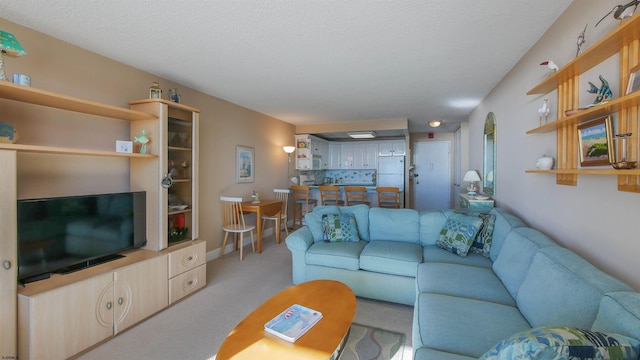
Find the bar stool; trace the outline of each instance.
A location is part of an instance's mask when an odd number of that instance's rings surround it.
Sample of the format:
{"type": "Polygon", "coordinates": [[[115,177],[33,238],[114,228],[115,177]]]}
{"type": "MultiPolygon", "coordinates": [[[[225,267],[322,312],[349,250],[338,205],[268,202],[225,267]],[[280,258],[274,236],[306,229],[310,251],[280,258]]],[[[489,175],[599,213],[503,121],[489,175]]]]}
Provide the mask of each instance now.
{"type": "Polygon", "coordinates": [[[363,204],[370,205],[370,203],[365,200],[366,196],[366,187],[362,186],[344,186],[346,204],[347,206],[352,205],[363,204]]]}
{"type": "Polygon", "coordinates": [[[310,187],[302,185],[292,185],[291,190],[292,202],[294,206],[293,214],[294,216],[293,223],[294,227],[297,221],[301,227],[302,225],[303,215],[310,211],[309,205],[317,206],[317,199],[310,199],[309,196],[310,187]]]}
{"type": "Polygon", "coordinates": [[[343,201],[339,199],[340,193],[340,189],[338,186],[330,185],[322,185],[324,186],[319,186],[319,190],[321,195],[321,202],[323,206],[332,205],[340,205],[338,206],[345,205],[343,201]]]}
{"type": "Polygon", "coordinates": [[[376,190],[378,194],[378,206],[386,208],[399,208],[399,187],[377,187],[376,190]]]}

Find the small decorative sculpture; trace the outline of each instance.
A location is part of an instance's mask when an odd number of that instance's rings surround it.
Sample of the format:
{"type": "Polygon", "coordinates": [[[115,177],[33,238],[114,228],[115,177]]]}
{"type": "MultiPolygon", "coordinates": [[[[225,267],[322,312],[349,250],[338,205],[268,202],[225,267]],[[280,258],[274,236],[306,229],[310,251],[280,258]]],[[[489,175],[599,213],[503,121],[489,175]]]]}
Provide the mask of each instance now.
{"type": "Polygon", "coordinates": [[[600,104],[605,103],[612,98],[612,92],[610,88],[607,80],[600,74],[599,78],[602,84],[600,88],[594,85],[593,83],[589,82],[590,88],[587,92],[596,94],[596,97],[592,104],[588,105],[591,107],[600,104]]]}
{"type": "Polygon", "coordinates": [[[555,72],[556,71],[559,69],[558,65],[556,65],[553,61],[549,60],[547,61],[543,61],[545,62],[540,63],[540,65],[545,65],[551,70],[555,72]]]}
{"type": "Polygon", "coordinates": [[[0,122],[0,143],[15,143],[18,139],[18,133],[16,129],[10,124],[4,122],[0,122]]]}
{"type": "Polygon", "coordinates": [[[640,2],[639,0],[634,0],[624,5],[617,5],[610,11],[598,21],[594,27],[597,27],[599,23],[612,13],[614,13],[614,19],[619,20],[623,20],[628,18],[632,16],[640,2]]]}
{"type": "Polygon", "coordinates": [[[577,37],[577,50],[576,57],[582,53],[582,47],[585,42],[586,42],[585,38],[585,34],[587,27],[588,24],[586,24],[584,29],[581,34],[577,37]]]}
{"type": "Polygon", "coordinates": [[[260,203],[259,194],[254,190],[251,196],[253,200],[253,201],[251,202],[255,204],[260,203]]]}
{"type": "Polygon", "coordinates": [[[146,136],[146,130],[142,130],[141,132],[141,136],[138,137],[134,137],[134,142],[142,144],[139,152],[141,154],[146,154],[146,146],[150,141],[151,140],[147,137],[146,136]]]}
{"type": "Polygon", "coordinates": [[[542,126],[542,122],[543,116],[545,119],[545,124],[548,123],[548,118],[550,111],[548,104],[548,99],[544,98],[543,104],[538,110],[540,125],[541,126],[542,126]]]}

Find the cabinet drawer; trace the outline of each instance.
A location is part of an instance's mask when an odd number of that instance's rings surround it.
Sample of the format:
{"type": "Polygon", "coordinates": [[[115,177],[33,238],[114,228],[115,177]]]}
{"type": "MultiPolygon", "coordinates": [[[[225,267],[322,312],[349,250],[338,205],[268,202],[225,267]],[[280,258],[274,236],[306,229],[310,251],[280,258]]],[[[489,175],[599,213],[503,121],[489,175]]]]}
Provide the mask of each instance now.
{"type": "Polygon", "coordinates": [[[206,265],[203,265],[176,276],[169,280],[169,303],[171,304],[199,289],[206,285],[206,265]]]}
{"type": "Polygon", "coordinates": [[[195,268],[206,263],[206,243],[201,240],[195,240],[192,245],[169,252],[169,279],[184,272],[195,268]]]}

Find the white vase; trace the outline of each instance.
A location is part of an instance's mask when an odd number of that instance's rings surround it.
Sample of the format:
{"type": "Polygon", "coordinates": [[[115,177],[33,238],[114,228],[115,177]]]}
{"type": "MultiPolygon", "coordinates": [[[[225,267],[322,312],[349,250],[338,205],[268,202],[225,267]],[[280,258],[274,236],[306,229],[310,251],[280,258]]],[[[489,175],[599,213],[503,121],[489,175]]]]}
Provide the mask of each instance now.
{"type": "Polygon", "coordinates": [[[536,160],[536,168],[540,170],[551,170],[553,167],[554,163],[554,159],[551,157],[544,155],[536,160]]]}

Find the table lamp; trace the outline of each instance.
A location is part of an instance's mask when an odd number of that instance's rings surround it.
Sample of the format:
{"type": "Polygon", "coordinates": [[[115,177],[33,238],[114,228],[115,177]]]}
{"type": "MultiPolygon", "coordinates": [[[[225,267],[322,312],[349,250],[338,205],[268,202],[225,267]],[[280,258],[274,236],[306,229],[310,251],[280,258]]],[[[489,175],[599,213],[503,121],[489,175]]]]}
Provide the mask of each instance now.
{"type": "Polygon", "coordinates": [[[470,182],[469,186],[467,187],[468,193],[469,196],[473,196],[477,195],[476,190],[477,192],[477,186],[476,188],[475,182],[481,180],[478,174],[475,170],[470,170],[466,172],[464,176],[463,181],[470,182]]]}
{"type": "Polygon", "coordinates": [[[26,55],[26,51],[22,47],[13,34],[0,30],[0,80],[8,81],[9,79],[6,74],[4,66],[4,62],[3,55],[5,54],[12,57],[18,57],[24,55],[26,55]]]}

